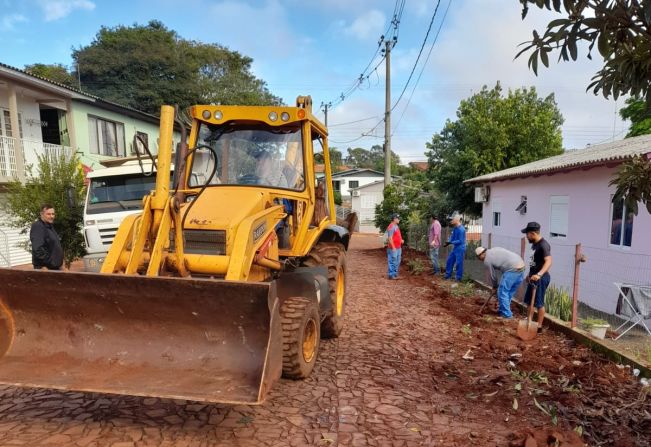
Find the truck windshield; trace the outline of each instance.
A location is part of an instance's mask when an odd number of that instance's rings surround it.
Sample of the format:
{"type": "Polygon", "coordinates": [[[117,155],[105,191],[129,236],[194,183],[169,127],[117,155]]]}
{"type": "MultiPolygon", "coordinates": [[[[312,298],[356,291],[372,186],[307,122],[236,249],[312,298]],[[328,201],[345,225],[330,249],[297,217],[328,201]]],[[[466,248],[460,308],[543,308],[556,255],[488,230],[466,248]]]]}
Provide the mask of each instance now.
{"type": "Polygon", "coordinates": [[[300,126],[275,127],[262,125],[249,126],[237,125],[225,125],[219,126],[202,123],[200,126],[193,160],[192,175],[189,180],[189,187],[203,186],[215,168],[215,154],[217,158],[217,165],[215,173],[209,185],[257,185],[265,187],[295,190],[303,190],[305,185],[302,146],[302,134],[300,126]],[[200,146],[209,146],[211,150],[200,146]]]}
{"type": "Polygon", "coordinates": [[[142,198],[155,188],[156,176],[145,176],[139,173],[138,174],[114,176],[100,177],[90,179],[89,191],[87,197],[86,214],[95,214],[128,210],[142,209],[142,198]]]}

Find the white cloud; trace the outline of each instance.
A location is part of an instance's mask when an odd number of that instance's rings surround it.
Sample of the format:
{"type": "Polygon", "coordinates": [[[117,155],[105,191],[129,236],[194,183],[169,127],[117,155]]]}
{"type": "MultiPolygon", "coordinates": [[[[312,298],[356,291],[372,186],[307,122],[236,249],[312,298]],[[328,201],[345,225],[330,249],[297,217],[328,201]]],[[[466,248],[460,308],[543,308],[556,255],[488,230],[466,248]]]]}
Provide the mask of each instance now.
{"type": "Polygon", "coordinates": [[[0,17],[0,31],[9,31],[14,30],[17,24],[27,22],[28,20],[26,17],[20,14],[11,14],[0,17]]]}
{"type": "Polygon", "coordinates": [[[53,21],[58,20],[67,16],[75,10],[81,10],[92,11],[96,7],[95,3],[89,0],[40,0],[39,4],[45,16],[45,21],[53,21]]]}
{"type": "MultiPolygon", "coordinates": [[[[505,0],[487,2],[494,7],[477,8],[475,2],[467,1],[451,13],[432,56],[429,69],[423,76],[421,86],[426,92],[425,96],[428,101],[438,101],[446,116],[452,117],[460,100],[479,90],[484,83],[491,87],[499,80],[505,89],[534,85],[542,96],[553,92],[565,121],[563,128],[564,144],[567,148],[582,147],[589,143],[594,144],[612,137],[614,126],[616,135],[626,127],[615,115],[616,106],[615,102],[585,91],[591,77],[601,66],[601,60],[587,60],[584,51],[575,62],[556,63],[557,54],[550,62],[550,69],[540,65],[537,77],[528,69],[526,54],[515,60],[519,43],[530,39],[533,28],[542,31],[553,14],[532,8],[526,21],[521,21],[519,8],[505,8],[505,0]]],[[[617,105],[621,107],[624,101],[620,100],[617,105]]]]}
{"type": "Polygon", "coordinates": [[[371,9],[358,17],[348,26],[344,25],[343,30],[344,34],[354,37],[360,40],[366,40],[371,39],[376,40],[384,32],[385,28],[386,17],[384,13],[376,9],[371,9]]]}

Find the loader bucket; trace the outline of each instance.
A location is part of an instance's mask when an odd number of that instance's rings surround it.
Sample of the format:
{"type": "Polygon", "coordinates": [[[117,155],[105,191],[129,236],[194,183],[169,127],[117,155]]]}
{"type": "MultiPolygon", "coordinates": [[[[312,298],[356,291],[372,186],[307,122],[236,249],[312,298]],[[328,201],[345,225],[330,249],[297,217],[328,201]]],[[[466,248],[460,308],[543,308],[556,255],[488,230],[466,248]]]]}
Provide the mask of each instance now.
{"type": "Polygon", "coordinates": [[[157,397],[237,404],[259,404],[282,372],[282,341],[275,284],[198,279],[0,269],[0,383],[21,386],[157,397]]]}

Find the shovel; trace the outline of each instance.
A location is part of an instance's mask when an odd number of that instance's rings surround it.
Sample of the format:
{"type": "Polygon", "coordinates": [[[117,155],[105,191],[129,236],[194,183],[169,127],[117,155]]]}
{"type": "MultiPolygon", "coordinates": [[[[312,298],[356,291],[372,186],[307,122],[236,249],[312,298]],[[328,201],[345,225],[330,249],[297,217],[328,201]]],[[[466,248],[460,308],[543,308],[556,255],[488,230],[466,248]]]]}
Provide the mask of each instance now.
{"type": "Polygon", "coordinates": [[[481,315],[483,312],[489,301],[494,297],[496,297],[496,291],[492,291],[488,298],[486,299],[481,308],[479,314],[481,315]]]}
{"type": "Polygon", "coordinates": [[[533,284],[532,292],[527,321],[523,320],[519,321],[517,330],[517,334],[520,339],[527,341],[534,339],[537,335],[538,323],[532,321],[533,315],[533,309],[537,286],[533,284]]]}

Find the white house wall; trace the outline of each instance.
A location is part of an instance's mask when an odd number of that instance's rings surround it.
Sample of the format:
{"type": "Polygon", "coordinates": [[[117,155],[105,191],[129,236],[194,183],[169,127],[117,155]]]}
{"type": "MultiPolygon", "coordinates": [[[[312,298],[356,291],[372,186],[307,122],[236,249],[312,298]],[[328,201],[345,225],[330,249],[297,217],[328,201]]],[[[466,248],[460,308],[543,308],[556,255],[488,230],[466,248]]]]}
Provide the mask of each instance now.
{"type": "Polygon", "coordinates": [[[378,231],[374,224],[375,214],[375,205],[380,203],[383,199],[383,193],[384,183],[370,186],[359,190],[360,195],[352,197],[352,208],[358,215],[360,232],[364,232],[377,233],[378,231]]]}

